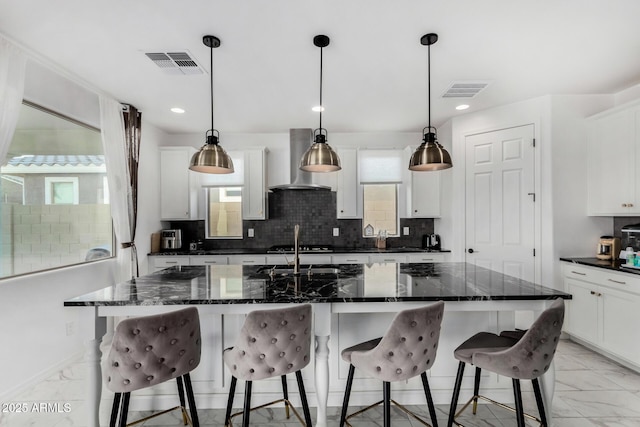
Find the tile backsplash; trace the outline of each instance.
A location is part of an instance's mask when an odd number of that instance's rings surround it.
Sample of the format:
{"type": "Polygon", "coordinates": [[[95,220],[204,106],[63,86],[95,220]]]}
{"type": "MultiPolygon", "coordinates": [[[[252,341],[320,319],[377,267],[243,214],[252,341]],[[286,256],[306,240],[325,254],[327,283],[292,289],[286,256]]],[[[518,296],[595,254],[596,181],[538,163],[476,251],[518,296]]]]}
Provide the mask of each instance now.
{"type": "MultiPolygon", "coordinates": [[[[336,193],[331,191],[313,190],[294,190],[268,193],[269,211],[268,219],[263,221],[253,220],[243,220],[244,239],[204,239],[205,221],[172,221],[169,227],[183,229],[183,249],[188,249],[190,242],[200,240],[204,241],[204,249],[267,248],[274,245],[293,245],[293,232],[295,224],[300,224],[300,245],[330,245],[335,247],[358,248],[374,247],[374,238],[362,238],[362,219],[336,219],[336,193]],[[254,238],[247,237],[247,229],[254,229],[254,238]],[[337,228],[341,231],[338,237],[332,236],[333,228],[337,228]]],[[[434,219],[410,219],[400,218],[400,231],[405,227],[409,227],[411,233],[407,236],[391,237],[387,239],[387,247],[420,247],[422,243],[422,235],[434,233],[434,219]]],[[[448,247],[445,241],[444,248],[448,247]]]]}

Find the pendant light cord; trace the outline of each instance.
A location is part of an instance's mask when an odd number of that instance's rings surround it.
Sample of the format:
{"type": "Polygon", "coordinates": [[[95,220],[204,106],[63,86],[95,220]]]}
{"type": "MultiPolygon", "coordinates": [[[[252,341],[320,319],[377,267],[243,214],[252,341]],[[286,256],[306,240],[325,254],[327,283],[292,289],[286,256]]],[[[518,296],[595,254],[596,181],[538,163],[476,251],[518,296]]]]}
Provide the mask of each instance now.
{"type": "Polygon", "coordinates": [[[430,76],[430,45],[428,45],[428,121],[429,131],[431,131],[431,101],[430,103],[431,98],[430,93],[431,89],[430,76]]]}
{"type": "Polygon", "coordinates": [[[323,106],[322,99],[323,77],[323,49],[321,46],[320,51],[320,102],[319,123],[319,131],[321,135],[322,133],[322,112],[324,107],[323,106]]]}
{"type": "Polygon", "coordinates": [[[214,74],[213,65],[213,47],[210,47],[210,73],[211,77],[210,78],[211,82],[210,86],[211,106],[211,127],[212,135],[213,137],[214,127],[214,91],[213,87],[214,85],[214,81],[213,72],[214,74]]]}

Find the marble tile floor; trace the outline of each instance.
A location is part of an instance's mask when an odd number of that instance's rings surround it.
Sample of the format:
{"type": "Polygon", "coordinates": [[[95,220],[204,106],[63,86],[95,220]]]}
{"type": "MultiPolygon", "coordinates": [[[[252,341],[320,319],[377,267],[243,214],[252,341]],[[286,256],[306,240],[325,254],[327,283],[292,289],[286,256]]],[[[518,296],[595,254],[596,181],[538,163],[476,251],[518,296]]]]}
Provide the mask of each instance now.
{"type": "MultiPolygon", "coordinates": [[[[556,368],[556,388],[553,411],[553,427],[640,427],[640,375],[572,341],[562,340],[555,358],[556,368]]],[[[11,402],[1,402],[0,427],[81,427],[85,425],[85,410],[83,402],[84,384],[78,365],[71,365],[25,392],[11,402]]],[[[469,427],[496,427],[515,426],[513,414],[492,405],[479,405],[478,415],[465,415],[459,420],[469,427]]],[[[257,427],[288,427],[299,424],[293,415],[288,421],[284,415],[284,409],[268,409],[252,412],[251,425],[257,427]]],[[[382,426],[382,408],[377,408],[352,420],[354,427],[371,427],[382,426]]],[[[200,423],[202,427],[223,426],[224,410],[199,410],[200,423]]],[[[142,424],[146,426],[182,426],[178,410],[142,424]]],[[[391,411],[393,427],[413,427],[422,425],[395,408],[391,411]]],[[[523,395],[525,410],[537,415],[534,398],[528,381],[523,381],[523,395]]],[[[446,425],[448,405],[436,405],[440,427],[446,425]]],[[[339,408],[333,407],[329,409],[329,426],[338,426],[339,408]]],[[[409,407],[429,421],[426,405],[409,407]]],[[[108,420],[109,405],[102,405],[101,421],[108,420]]],[[[131,413],[129,419],[136,419],[147,414],[131,413]]],[[[237,417],[236,425],[241,425],[241,417],[237,417]]],[[[528,427],[538,424],[527,422],[528,427]]],[[[312,407],[312,417],[316,414],[312,407]]],[[[469,397],[462,396],[461,401],[469,397]]]]}

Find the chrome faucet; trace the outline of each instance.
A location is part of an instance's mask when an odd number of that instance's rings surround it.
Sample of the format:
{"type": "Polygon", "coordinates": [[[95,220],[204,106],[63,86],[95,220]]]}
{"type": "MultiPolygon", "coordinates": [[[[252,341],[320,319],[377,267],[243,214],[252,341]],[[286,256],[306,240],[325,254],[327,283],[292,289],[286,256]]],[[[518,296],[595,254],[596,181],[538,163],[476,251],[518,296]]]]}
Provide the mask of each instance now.
{"type": "Polygon", "coordinates": [[[294,227],[294,275],[298,276],[300,273],[299,246],[299,231],[300,227],[297,223],[294,227]]]}

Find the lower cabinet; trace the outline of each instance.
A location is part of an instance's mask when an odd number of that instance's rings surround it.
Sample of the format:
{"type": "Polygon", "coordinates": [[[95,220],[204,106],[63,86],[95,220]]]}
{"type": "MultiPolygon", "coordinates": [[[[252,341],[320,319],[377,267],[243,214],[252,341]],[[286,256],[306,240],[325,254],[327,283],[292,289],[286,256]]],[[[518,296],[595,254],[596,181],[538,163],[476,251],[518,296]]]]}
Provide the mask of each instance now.
{"type": "Polygon", "coordinates": [[[189,265],[195,265],[193,266],[202,265],[225,265],[229,264],[227,256],[219,255],[193,255],[189,257],[190,261],[189,265]]]}
{"type": "Polygon", "coordinates": [[[175,266],[186,265],[190,265],[190,257],[185,255],[183,256],[168,256],[163,255],[157,256],[150,257],[149,268],[150,273],[158,271],[167,268],[175,266]]]}
{"type": "Polygon", "coordinates": [[[243,265],[266,265],[266,255],[228,255],[228,263],[232,265],[238,264],[243,265]]]}
{"type": "Polygon", "coordinates": [[[636,339],[640,328],[640,277],[633,274],[610,272],[603,269],[593,268],[563,262],[563,268],[565,291],[572,294],[572,300],[568,301],[568,305],[564,328],[566,332],[636,367],[640,367],[640,340],[636,339]]]}

